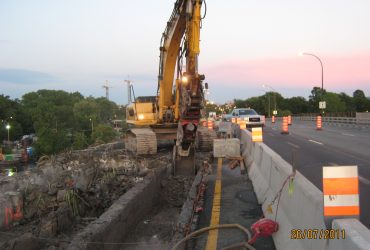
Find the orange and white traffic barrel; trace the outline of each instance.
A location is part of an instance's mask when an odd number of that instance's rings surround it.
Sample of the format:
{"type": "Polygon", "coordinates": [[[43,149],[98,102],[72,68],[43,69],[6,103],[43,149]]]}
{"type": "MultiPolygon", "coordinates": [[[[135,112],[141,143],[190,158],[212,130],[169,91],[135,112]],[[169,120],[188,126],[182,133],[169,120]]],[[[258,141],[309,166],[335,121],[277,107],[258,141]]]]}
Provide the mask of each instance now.
{"type": "Polygon", "coordinates": [[[291,115],[288,115],[288,125],[291,125],[292,123],[292,119],[291,115]]]}
{"type": "Polygon", "coordinates": [[[281,134],[289,134],[288,127],[288,117],[284,116],[282,122],[282,129],[281,134]]]}
{"type": "Polygon", "coordinates": [[[324,215],[327,220],[327,217],[337,217],[341,216],[352,217],[359,217],[360,213],[359,200],[359,193],[358,170],[357,166],[330,166],[326,167],[323,167],[323,184],[324,206],[324,215]]]}
{"type": "Polygon", "coordinates": [[[246,121],[243,119],[242,119],[238,122],[240,129],[246,129],[246,121]]]}
{"type": "Polygon", "coordinates": [[[207,128],[209,129],[213,129],[213,121],[212,120],[208,120],[207,123],[207,128]]]}
{"type": "Polygon", "coordinates": [[[255,142],[263,142],[263,134],[262,127],[253,127],[252,130],[252,141],[255,142]]]}
{"type": "Polygon", "coordinates": [[[316,130],[322,130],[322,117],[321,116],[317,116],[316,121],[316,130]]]}
{"type": "Polygon", "coordinates": [[[272,123],[275,123],[275,117],[274,114],[271,118],[272,123]]]}

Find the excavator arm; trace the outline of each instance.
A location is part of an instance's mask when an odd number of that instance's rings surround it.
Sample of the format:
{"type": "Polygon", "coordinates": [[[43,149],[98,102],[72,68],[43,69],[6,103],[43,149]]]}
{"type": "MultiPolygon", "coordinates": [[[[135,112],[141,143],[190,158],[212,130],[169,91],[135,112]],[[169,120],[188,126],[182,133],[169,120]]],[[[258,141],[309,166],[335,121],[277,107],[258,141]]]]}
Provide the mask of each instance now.
{"type": "Polygon", "coordinates": [[[181,152],[186,151],[192,144],[195,138],[196,132],[200,117],[200,113],[203,103],[202,80],[204,80],[204,76],[198,73],[198,56],[200,52],[199,44],[200,42],[201,12],[202,0],[177,0],[172,14],[162,38],[160,50],[160,61],[158,81],[158,119],[160,123],[173,122],[178,122],[179,126],[177,140],[177,146],[181,146],[181,152]],[[177,77],[175,81],[175,94],[173,96],[174,76],[177,64],[177,77]],[[182,61],[184,57],[186,61],[185,71],[183,73],[182,61]]]}

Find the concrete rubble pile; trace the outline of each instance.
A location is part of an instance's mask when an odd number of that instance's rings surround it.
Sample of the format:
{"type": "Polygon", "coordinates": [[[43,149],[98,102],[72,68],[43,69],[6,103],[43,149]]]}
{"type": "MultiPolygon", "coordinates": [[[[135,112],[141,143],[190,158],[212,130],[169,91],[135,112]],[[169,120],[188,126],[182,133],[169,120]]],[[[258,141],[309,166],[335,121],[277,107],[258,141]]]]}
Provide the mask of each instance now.
{"type": "Polygon", "coordinates": [[[76,232],[101,215],[117,199],[135,184],[143,180],[151,168],[169,165],[168,155],[156,155],[157,158],[133,158],[122,150],[96,148],[96,149],[71,152],[49,157],[41,157],[36,168],[18,173],[13,176],[0,176],[0,249],[20,249],[30,243],[39,244],[38,240],[29,239],[49,239],[67,240],[76,232]]]}
{"type": "Polygon", "coordinates": [[[192,184],[194,178],[193,177],[185,176],[169,176],[169,177],[163,180],[162,179],[161,186],[163,191],[162,196],[167,203],[172,206],[177,207],[181,207],[185,201],[187,197],[188,191],[189,191],[192,184]]]}

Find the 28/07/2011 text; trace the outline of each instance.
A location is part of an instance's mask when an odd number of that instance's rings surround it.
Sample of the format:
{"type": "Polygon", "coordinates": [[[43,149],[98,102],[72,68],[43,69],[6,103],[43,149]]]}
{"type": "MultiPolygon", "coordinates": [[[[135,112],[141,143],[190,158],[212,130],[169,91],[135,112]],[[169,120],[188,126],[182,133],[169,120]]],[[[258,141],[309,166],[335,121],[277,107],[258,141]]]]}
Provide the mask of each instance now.
{"type": "Polygon", "coordinates": [[[345,239],[345,231],[343,228],[342,230],[336,229],[337,230],[331,229],[302,229],[304,230],[298,229],[294,229],[292,230],[291,231],[291,239],[345,239]]]}

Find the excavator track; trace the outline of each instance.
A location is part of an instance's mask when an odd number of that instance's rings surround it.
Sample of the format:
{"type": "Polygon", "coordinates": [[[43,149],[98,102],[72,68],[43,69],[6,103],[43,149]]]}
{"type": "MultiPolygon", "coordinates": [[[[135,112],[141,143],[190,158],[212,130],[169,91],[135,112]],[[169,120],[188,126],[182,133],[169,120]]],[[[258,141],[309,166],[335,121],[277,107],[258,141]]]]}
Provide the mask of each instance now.
{"type": "Polygon", "coordinates": [[[213,150],[213,140],[217,138],[217,135],[215,131],[202,126],[198,126],[197,130],[195,143],[196,149],[197,151],[204,152],[208,152],[213,150]]]}
{"type": "Polygon", "coordinates": [[[147,155],[156,154],[157,152],[157,143],[156,134],[149,128],[134,128],[128,131],[125,146],[127,150],[135,153],[138,155],[147,155]]]}

